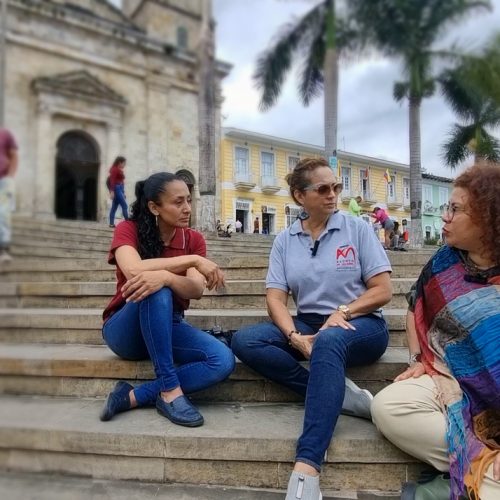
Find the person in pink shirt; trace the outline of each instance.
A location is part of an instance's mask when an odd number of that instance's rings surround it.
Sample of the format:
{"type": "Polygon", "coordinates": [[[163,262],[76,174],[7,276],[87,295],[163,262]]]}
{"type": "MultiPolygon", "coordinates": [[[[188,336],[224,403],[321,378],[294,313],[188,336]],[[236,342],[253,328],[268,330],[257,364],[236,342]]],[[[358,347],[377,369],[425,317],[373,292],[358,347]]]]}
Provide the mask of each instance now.
{"type": "Polygon", "coordinates": [[[0,128],[0,262],[9,262],[11,258],[8,252],[11,239],[11,214],[14,202],[14,184],[13,179],[17,170],[18,163],[17,150],[17,144],[11,132],[4,128],[0,128]]]}
{"type": "Polygon", "coordinates": [[[369,214],[376,220],[374,221],[381,225],[384,230],[384,248],[389,250],[390,246],[391,233],[392,233],[394,229],[394,223],[387,213],[383,208],[376,206],[373,210],[372,214],[369,214]]]}

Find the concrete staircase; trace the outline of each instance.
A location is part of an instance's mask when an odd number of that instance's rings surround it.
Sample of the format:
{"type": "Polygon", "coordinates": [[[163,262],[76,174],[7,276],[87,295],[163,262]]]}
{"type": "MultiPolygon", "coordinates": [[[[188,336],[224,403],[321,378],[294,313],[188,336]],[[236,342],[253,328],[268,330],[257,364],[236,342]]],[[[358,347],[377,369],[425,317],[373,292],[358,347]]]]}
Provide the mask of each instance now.
{"type": "MultiPolygon", "coordinates": [[[[264,379],[240,363],[229,379],[216,387],[194,395],[206,420],[204,427],[189,429],[172,425],[152,409],[142,409],[119,415],[110,423],[99,422],[98,416],[104,397],[119,378],[135,383],[154,377],[150,362],[131,362],[120,360],[103,345],[100,331],[102,309],[114,292],[114,271],[106,263],[106,254],[112,234],[108,227],[93,223],[71,222],[42,222],[16,218],[14,233],[13,262],[0,268],[0,469],[19,472],[59,473],[105,480],[125,479],[146,482],[187,484],[190,488],[211,485],[222,490],[234,487],[257,493],[240,498],[281,498],[292,465],[296,439],[300,432],[303,408],[294,394],[264,379]]],[[[370,422],[342,415],[327,455],[321,482],[327,495],[353,498],[367,492],[396,494],[402,481],[415,476],[421,465],[395,448],[382,438],[370,422]]],[[[209,255],[224,268],[228,281],[225,290],[206,293],[200,301],[192,301],[192,308],[187,315],[190,322],[202,328],[218,325],[225,329],[236,329],[243,325],[267,319],[264,301],[264,280],[272,237],[260,235],[237,235],[229,240],[207,235],[209,255]]],[[[428,252],[392,253],[394,296],[385,312],[391,331],[390,348],[379,362],[372,366],[349,370],[349,375],[361,385],[377,393],[405,367],[407,358],[406,341],[404,333],[405,293],[429,256],[428,252]]]]}

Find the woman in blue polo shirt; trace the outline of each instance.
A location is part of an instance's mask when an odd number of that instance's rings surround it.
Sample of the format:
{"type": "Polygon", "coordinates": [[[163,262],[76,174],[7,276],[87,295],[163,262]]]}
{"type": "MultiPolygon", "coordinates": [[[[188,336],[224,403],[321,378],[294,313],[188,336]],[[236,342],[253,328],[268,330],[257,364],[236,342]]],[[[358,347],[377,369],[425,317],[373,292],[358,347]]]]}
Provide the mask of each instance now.
{"type": "Polygon", "coordinates": [[[303,208],[303,213],[289,228],[278,235],[273,243],[266,283],[268,312],[273,321],[243,328],[234,336],[232,346],[234,352],[244,362],[258,372],[298,393],[305,398],[305,412],[303,430],[297,445],[295,466],[288,485],[287,499],[320,500],[319,475],[324,455],[329,445],[340,412],[370,419],[371,393],[359,388],[345,376],[346,367],[373,363],[385,352],[388,342],[388,330],[379,308],[391,300],[390,264],[385,252],[367,223],[357,218],[342,215],[337,208],[337,198],[342,188],[325,159],[302,159],[287,178],[292,198],[303,208]],[[290,291],[297,307],[297,315],[292,317],[286,305],[290,291]],[[299,363],[310,358],[309,371],[299,363]]]}

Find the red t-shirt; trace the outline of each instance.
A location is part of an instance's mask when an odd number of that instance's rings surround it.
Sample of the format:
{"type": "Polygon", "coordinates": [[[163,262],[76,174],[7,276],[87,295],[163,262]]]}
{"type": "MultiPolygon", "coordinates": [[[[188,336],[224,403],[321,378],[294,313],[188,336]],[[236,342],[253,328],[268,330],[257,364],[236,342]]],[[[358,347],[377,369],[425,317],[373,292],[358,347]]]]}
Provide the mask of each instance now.
{"type": "Polygon", "coordinates": [[[9,154],[13,149],[17,150],[17,145],[15,140],[13,136],[10,131],[4,128],[0,128],[0,179],[6,176],[8,171],[9,165],[9,154]]]}
{"type": "MultiPolygon", "coordinates": [[[[116,266],[117,287],[115,295],[102,314],[104,322],[125,304],[125,300],[121,293],[121,289],[127,280],[121,269],[117,264],[115,258],[115,252],[118,247],[128,245],[133,247],[138,251],[138,238],[136,221],[123,221],[116,227],[108,256],[108,263],[116,266]]],[[[202,235],[196,231],[189,228],[177,228],[169,247],[165,246],[162,254],[159,258],[165,258],[186,255],[195,255],[206,256],[206,244],[202,235]]],[[[188,309],[189,305],[189,300],[178,297],[174,293],[174,309],[181,311],[188,309]]],[[[185,276],[186,272],[177,274],[185,276]]]]}
{"type": "Polygon", "coordinates": [[[117,166],[113,166],[110,170],[109,176],[110,180],[110,190],[113,192],[117,184],[124,184],[125,175],[124,174],[123,169],[117,166]]]}

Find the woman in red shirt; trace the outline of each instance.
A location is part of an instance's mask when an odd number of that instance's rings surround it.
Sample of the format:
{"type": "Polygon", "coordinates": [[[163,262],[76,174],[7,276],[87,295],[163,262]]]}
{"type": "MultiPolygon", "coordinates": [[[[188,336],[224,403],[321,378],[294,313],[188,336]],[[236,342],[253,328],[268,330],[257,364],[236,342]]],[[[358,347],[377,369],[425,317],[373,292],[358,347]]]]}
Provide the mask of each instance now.
{"type": "Polygon", "coordinates": [[[156,405],[157,411],[176,424],[193,427],[203,425],[203,417],[184,394],[202,390],[227,378],[234,368],[234,355],[222,342],[190,325],[184,319],[184,311],[189,307],[189,299],[200,299],[205,288],[218,288],[224,285],[224,276],[217,265],[206,258],[206,244],[202,235],[188,227],[191,211],[191,197],[188,187],[182,179],[170,173],[158,173],[135,185],[136,200],[132,205],[131,220],[117,225],[107,262],[116,265],[117,287],[115,295],[103,313],[103,338],[110,349],[121,358],[129,360],[151,359],[157,378],[135,387],[120,380],[108,397],[100,416],[103,421],[109,420],[117,413],[139,406],[156,405]]]}
{"type": "Polygon", "coordinates": [[[114,222],[116,211],[119,205],[121,207],[124,220],[128,220],[128,208],[125,196],[124,187],[124,181],[125,179],[124,170],[126,163],[126,157],[118,156],[113,163],[109,172],[108,183],[108,187],[112,201],[109,217],[109,223],[110,227],[115,227],[114,222]]]}

